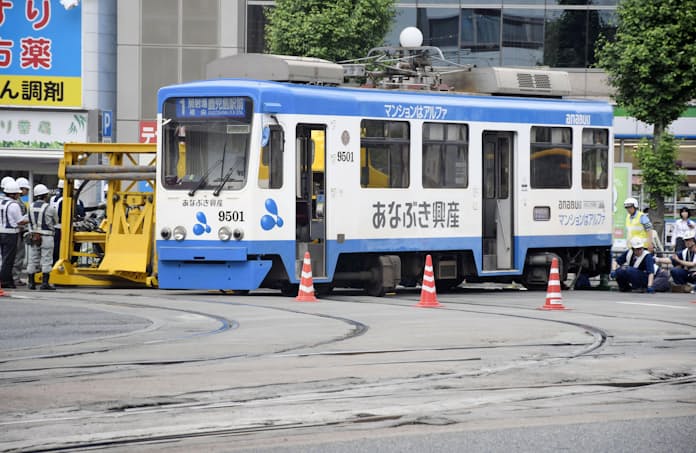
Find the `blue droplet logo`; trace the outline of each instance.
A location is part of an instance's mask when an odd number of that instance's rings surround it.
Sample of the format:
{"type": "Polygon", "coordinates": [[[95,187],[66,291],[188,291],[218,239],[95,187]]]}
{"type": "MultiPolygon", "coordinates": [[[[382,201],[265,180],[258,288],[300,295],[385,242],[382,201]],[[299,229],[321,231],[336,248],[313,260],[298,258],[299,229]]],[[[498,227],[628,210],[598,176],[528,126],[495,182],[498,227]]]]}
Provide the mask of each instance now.
{"type": "Polygon", "coordinates": [[[276,226],[281,227],[285,224],[283,220],[278,214],[278,208],[276,202],[270,198],[265,200],[265,207],[268,213],[262,216],[260,222],[261,227],[266,231],[270,230],[276,226]]]}
{"type": "Polygon", "coordinates": [[[203,212],[200,211],[195,214],[196,219],[198,223],[194,224],[193,231],[194,235],[199,236],[205,233],[210,233],[212,229],[207,223],[207,218],[203,212]]]}
{"type": "Polygon", "coordinates": [[[278,215],[278,210],[276,202],[272,199],[268,198],[265,202],[265,206],[267,211],[272,214],[274,215],[278,215]]]}
{"type": "Polygon", "coordinates": [[[275,220],[272,216],[268,215],[264,215],[261,219],[261,227],[265,230],[267,231],[271,229],[276,225],[275,220]]]}

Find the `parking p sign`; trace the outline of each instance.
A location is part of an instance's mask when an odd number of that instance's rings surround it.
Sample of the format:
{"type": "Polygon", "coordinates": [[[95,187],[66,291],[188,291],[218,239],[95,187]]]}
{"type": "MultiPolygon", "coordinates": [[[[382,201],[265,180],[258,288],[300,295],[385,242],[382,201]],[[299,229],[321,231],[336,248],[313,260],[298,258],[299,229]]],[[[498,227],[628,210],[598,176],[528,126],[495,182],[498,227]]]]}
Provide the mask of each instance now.
{"type": "Polygon", "coordinates": [[[102,113],[102,138],[107,140],[103,141],[109,141],[112,137],[112,133],[113,115],[111,110],[103,110],[102,113]]]}

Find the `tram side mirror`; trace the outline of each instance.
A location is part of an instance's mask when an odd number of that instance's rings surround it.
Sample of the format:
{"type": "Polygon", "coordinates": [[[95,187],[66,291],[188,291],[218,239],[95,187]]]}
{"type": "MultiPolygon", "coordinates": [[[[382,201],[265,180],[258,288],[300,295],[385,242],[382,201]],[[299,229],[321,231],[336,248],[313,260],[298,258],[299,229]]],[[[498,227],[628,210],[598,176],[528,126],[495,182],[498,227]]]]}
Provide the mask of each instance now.
{"type": "Polygon", "coordinates": [[[265,148],[268,144],[270,137],[270,128],[267,126],[265,126],[262,131],[261,146],[265,148]]]}

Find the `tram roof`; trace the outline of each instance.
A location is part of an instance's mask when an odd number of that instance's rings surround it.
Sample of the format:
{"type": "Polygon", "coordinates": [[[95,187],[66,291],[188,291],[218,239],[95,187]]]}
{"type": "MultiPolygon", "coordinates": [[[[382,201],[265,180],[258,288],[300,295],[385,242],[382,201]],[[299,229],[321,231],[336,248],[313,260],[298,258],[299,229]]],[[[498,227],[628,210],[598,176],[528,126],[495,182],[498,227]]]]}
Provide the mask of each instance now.
{"type": "Polygon", "coordinates": [[[314,115],[338,115],[393,119],[417,119],[437,121],[470,121],[578,125],[611,127],[613,120],[613,109],[609,103],[591,100],[491,96],[450,92],[386,90],[372,88],[332,87],[243,79],[215,79],[162,87],[158,94],[158,111],[161,112],[163,102],[168,98],[219,98],[233,96],[247,96],[254,100],[254,112],[314,115]]]}

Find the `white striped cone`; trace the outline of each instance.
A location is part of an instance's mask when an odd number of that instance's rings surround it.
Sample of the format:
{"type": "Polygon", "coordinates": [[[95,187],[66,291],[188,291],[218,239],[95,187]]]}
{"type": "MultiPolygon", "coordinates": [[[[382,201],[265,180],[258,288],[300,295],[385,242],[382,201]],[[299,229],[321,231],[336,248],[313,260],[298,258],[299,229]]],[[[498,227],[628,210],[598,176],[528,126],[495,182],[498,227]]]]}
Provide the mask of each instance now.
{"type": "Polygon", "coordinates": [[[316,302],[318,301],[315,295],[313,284],[311,265],[311,260],[309,252],[305,252],[302,269],[298,295],[295,300],[302,302],[316,302]]]}
{"type": "Polygon", "coordinates": [[[431,255],[427,255],[424,271],[420,301],[416,306],[421,307],[438,307],[442,306],[437,299],[433,268],[431,255]]]}
{"type": "Polygon", "coordinates": [[[553,257],[552,261],[548,282],[545,304],[539,309],[550,310],[562,310],[566,309],[562,303],[561,285],[560,284],[558,259],[553,257]]]}

